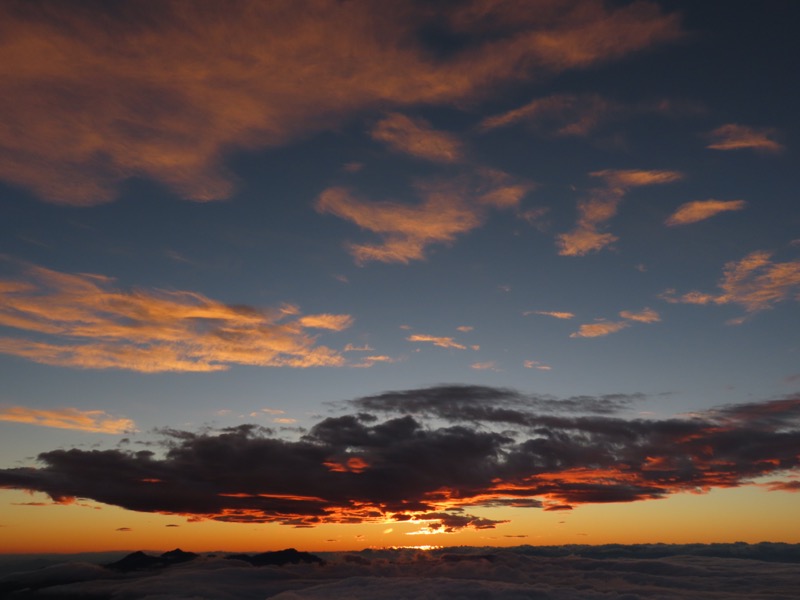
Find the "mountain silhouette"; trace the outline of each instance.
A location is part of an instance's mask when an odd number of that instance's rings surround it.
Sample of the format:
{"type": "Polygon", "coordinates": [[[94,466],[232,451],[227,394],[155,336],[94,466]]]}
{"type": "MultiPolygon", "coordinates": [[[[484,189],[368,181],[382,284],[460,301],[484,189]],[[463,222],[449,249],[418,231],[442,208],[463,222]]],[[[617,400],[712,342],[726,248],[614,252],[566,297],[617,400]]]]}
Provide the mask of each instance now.
{"type": "Polygon", "coordinates": [[[312,554],[294,549],[290,548],[278,551],[266,552],[254,555],[242,554],[229,555],[225,558],[240,560],[247,562],[254,566],[281,566],[287,564],[310,563],[325,564],[322,559],[312,554]]]}
{"type": "Polygon", "coordinates": [[[115,562],[104,565],[107,568],[114,570],[126,572],[144,570],[164,568],[192,560],[200,556],[191,552],[185,552],[176,547],[176,549],[166,552],[158,556],[149,555],[141,551],[137,551],[130,554],[115,562]]]}

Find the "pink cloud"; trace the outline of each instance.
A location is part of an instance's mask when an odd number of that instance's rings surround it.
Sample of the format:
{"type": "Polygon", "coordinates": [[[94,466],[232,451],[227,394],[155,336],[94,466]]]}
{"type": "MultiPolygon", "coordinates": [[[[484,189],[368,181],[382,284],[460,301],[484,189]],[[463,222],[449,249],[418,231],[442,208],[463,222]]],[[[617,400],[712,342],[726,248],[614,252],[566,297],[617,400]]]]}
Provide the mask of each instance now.
{"type": "Polygon", "coordinates": [[[784,148],[781,144],[772,139],[776,134],[776,130],[769,128],[754,128],[737,124],[726,124],[710,132],[709,137],[711,141],[707,148],[719,150],[728,150],[751,149],[758,151],[774,153],[781,152],[784,148]]]}
{"type": "Polygon", "coordinates": [[[668,226],[685,225],[701,221],[712,217],[723,212],[736,211],[744,210],[746,202],[742,200],[723,201],[711,199],[702,201],[694,201],[682,204],[664,223],[668,226]]]}

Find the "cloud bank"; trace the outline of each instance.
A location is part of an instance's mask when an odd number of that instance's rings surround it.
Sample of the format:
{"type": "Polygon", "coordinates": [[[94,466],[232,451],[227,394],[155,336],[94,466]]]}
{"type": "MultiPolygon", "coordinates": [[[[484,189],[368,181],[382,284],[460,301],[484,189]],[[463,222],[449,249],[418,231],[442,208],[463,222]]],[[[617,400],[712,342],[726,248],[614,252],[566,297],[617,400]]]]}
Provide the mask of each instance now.
{"type": "MultiPolygon", "coordinates": [[[[797,569],[798,545],[770,543],[751,545],[738,543],[703,545],[640,544],[636,545],[487,548],[445,548],[424,552],[416,550],[367,550],[345,553],[323,553],[324,561],[276,566],[254,566],[233,555],[227,558],[199,556],[172,567],[127,573],[124,577],[110,569],[86,562],[64,562],[37,570],[12,573],[0,579],[0,591],[10,592],[10,598],[123,598],[131,600],[162,598],[187,598],[217,600],[264,599],[289,600],[341,598],[371,600],[406,598],[481,600],[630,600],[642,598],[691,598],[697,600],[752,600],[756,598],[793,599],[800,580],[797,569]]],[[[273,554],[300,554],[287,550],[273,554]]]]}
{"type": "MultiPolygon", "coordinates": [[[[468,511],[476,507],[521,506],[563,509],[589,503],[630,502],[663,498],[672,494],[742,486],[769,475],[790,483],[800,467],[800,397],[792,396],[764,402],[726,406],[685,417],[661,420],[624,418],[618,413],[639,397],[620,395],[560,399],[522,394],[510,389],[473,386],[442,386],[363,397],[344,404],[354,412],[322,419],[298,439],[284,439],[251,424],[214,432],[162,431],[162,454],[147,451],[59,449],[39,454],[40,467],[0,469],[1,487],[44,492],[60,503],[71,498],[85,498],[138,511],[183,515],[192,518],[239,522],[274,522],[306,528],[322,523],[414,522],[436,532],[466,527],[491,528],[503,522],[479,518],[468,511]]],[[[788,483],[773,489],[792,490],[788,483]]]]}

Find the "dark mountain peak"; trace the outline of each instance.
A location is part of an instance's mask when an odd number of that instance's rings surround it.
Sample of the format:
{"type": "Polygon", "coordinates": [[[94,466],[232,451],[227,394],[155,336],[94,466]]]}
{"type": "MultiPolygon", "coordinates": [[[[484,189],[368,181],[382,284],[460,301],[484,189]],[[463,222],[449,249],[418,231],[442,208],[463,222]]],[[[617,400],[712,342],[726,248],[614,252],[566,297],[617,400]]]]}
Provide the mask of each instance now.
{"type": "Polygon", "coordinates": [[[167,567],[192,560],[198,556],[196,553],[186,552],[176,548],[175,550],[169,551],[157,556],[149,555],[141,551],[134,552],[113,563],[106,564],[105,567],[111,569],[125,572],[143,570],[166,568],[167,567]]]}
{"type": "Polygon", "coordinates": [[[195,553],[191,552],[183,552],[180,548],[176,548],[176,549],[162,553],[160,557],[173,563],[185,562],[191,560],[198,557],[199,555],[195,553]]]}
{"type": "Polygon", "coordinates": [[[324,564],[322,559],[312,554],[294,549],[293,548],[283,550],[266,552],[254,555],[241,554],[229,555],[225,558],[231,559],[242,560],[249,563],[254,566],[282,566],[286,564],[311,563],[324,564]]]}
{"type": "Polygon", "coordinates": [[[125,572],[132,571],[155,568],[162,562],[160,558],[149,555],[141,551],[136,551],[115,562],[104,565],[107,568],[125,572]]]}

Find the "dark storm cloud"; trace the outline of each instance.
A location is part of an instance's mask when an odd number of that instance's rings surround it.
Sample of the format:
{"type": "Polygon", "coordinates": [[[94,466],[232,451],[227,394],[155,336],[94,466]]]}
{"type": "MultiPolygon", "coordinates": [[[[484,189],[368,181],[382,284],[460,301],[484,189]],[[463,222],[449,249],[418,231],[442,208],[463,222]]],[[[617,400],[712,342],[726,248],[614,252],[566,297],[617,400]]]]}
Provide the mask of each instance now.
{"type": "MultiPolygon", "coordinates": [[[[800,468],[800,396],[724,407],[680,418],[662,420],[630,419],[599,414],[579,414],[580,407],[615,406],[632,398],[628,396],[560,400],[528,396],[512,390],[462,385],[394,392],[353,400],[353,406],[363,410],[420,413],[378,418],[364,412],[322,419],[298,440],[279,439],[274,432],[249,425],[200,433],[163,429],[162,455],[149,451],[59,449],[39,454],[40,467],[0,470],[0,487],[43,491],[60,503],[83,497],[133,510],[242,522],[274,522],[304,527],[326,522],[352,523],[389,520],[423,523],[430,529],[489,528],[499,523],[464,513],[464,507],[517,506],[563,510],[585,503],[625,502],[660,498],[683,491],[702,492],[717,487],[737,487],[769,474],[785,479],[800,468]],[[502,433],[490,430],[499,423],[506,429],[502,433]],[[423,421],[423,417],[436,417],[437,423],[423,421]]],[[[790,481],[766,489],[791,490],[795,487],[790,481]]]]}

